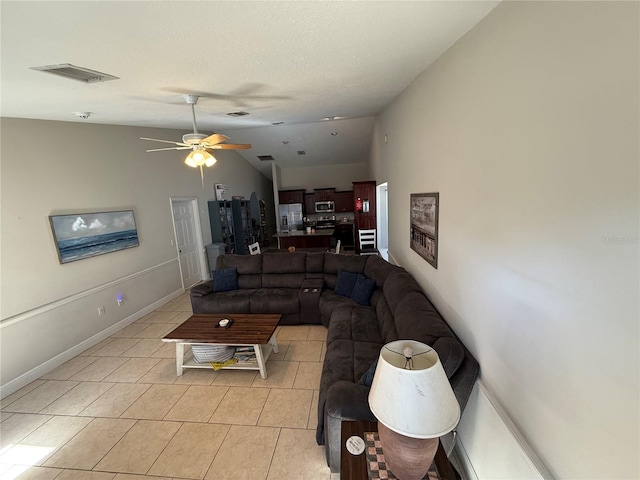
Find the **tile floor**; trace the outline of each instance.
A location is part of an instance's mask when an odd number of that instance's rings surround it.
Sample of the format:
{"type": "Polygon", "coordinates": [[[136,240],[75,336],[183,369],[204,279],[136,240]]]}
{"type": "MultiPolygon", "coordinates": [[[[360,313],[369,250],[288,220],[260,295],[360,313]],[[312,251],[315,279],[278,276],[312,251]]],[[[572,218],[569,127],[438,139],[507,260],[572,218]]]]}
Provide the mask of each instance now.
{"type": "Polygon", "coordinates": [[[280,353],[272,355],[267,364],[268,378],[263,381],[257,371],[186,370],[183,376],[177,378],[175,370],[175,345],[161,342],[161,337],[190,316],[191,309],[187,293],[125,328],[1,401],[0,434],[0,480],[164,480],[173,479],[258,480],[264,479],[333,480],[325,461],[324,448],[315,444],[319,379],[326,346],[326,329],[321,326],[280,326],[277,331],[280,353]]]}

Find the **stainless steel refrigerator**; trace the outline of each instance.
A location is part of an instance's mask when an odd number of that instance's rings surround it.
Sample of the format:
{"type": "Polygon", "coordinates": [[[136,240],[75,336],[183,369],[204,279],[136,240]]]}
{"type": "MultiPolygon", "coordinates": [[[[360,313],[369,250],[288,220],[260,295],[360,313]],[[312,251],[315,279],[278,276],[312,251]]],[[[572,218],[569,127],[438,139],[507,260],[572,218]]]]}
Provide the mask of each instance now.
{"type": "Polygon", "coordinates": [[[283,204],[279,205],[279,221],[280,231],[286,232],[296,230],[303,230],[303,218],[302,203],[297,203],[295,204],[283,204]]]}

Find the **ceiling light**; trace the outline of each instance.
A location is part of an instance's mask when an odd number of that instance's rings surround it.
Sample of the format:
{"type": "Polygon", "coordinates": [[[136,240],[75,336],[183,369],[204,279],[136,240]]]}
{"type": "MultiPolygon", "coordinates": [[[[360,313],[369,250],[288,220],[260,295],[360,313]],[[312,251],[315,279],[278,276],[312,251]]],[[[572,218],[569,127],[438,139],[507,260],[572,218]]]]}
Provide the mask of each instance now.
{"type": "Polygon", "coordinates": [[[328,116],[330,117],[325,117],[321,120],[327,121],[338,120],[346,118],[347,117],[333,116],[328,116]]]}
{"type": "Polygon", "coordinates": [[[227,113],[228,116],[237,117],[239,117],[249,115],[249,113],[244,111],[239,111],[237,112],[233,112],[227,113]]]}
{"type": "Polygon", "coordinates": [[[195,168],[200,167],[204,165],[208,167],[213,166],[217,160],[210,154],[205,150],[196,149],[191,152],[185,159],[185,164],[191,167],[195,168]]]}

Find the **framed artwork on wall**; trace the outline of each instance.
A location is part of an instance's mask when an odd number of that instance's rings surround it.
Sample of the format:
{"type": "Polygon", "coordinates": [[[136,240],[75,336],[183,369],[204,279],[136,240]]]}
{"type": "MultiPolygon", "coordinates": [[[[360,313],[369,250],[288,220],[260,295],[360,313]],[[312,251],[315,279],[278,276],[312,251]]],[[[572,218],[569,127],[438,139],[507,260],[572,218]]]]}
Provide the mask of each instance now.
{"type": "Polygon", "coordinates": [[[138,234],[133,210],[59,215],[51,215],[49,218],[60,263],[63,264],[108,253],[139,246],[138,234]]]}
{"type": "Polygon", "coordinates": [[[438,247],[438,230],[439,208],[439,193],[412,194],[410,196],[410,247],[426,260],[430,264],[437,269],[438,247]]]}

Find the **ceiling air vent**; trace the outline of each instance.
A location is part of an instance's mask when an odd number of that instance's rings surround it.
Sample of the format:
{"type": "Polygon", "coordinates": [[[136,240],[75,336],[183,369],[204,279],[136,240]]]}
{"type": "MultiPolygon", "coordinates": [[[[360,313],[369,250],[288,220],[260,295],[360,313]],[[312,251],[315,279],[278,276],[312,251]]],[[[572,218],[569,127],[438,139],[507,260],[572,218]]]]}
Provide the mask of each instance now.
{"type": "Polygon", "coordinates": [[[74,80],[86,83],[97,83],[106,81],[120,79],[118,77],[82,67],[78,67],[69,63],[63,64],[34,67],[30,67],[31,69],[45,72],[53,74],[74,80]]]}
{"type": "Polygon", "coordinates": [[[306,152],[303,150],[299,150],[301,151],[297,151],[298,155],[303,156],[301,155],[306,155],[306,152]]]}
{"type": "Polygon", "coordinates": [[[249,113],[244,111],[239,111],[237,112],[233,112],[227,113],[228,116],[237,117],[239,117],[249,115],[249,113]]]}
{"type": "Polygon", "coordinates": [[[271,155],[258,155],[259,160],[264,161],[270,161],[275,160],[273,156],[271,155]]]}

